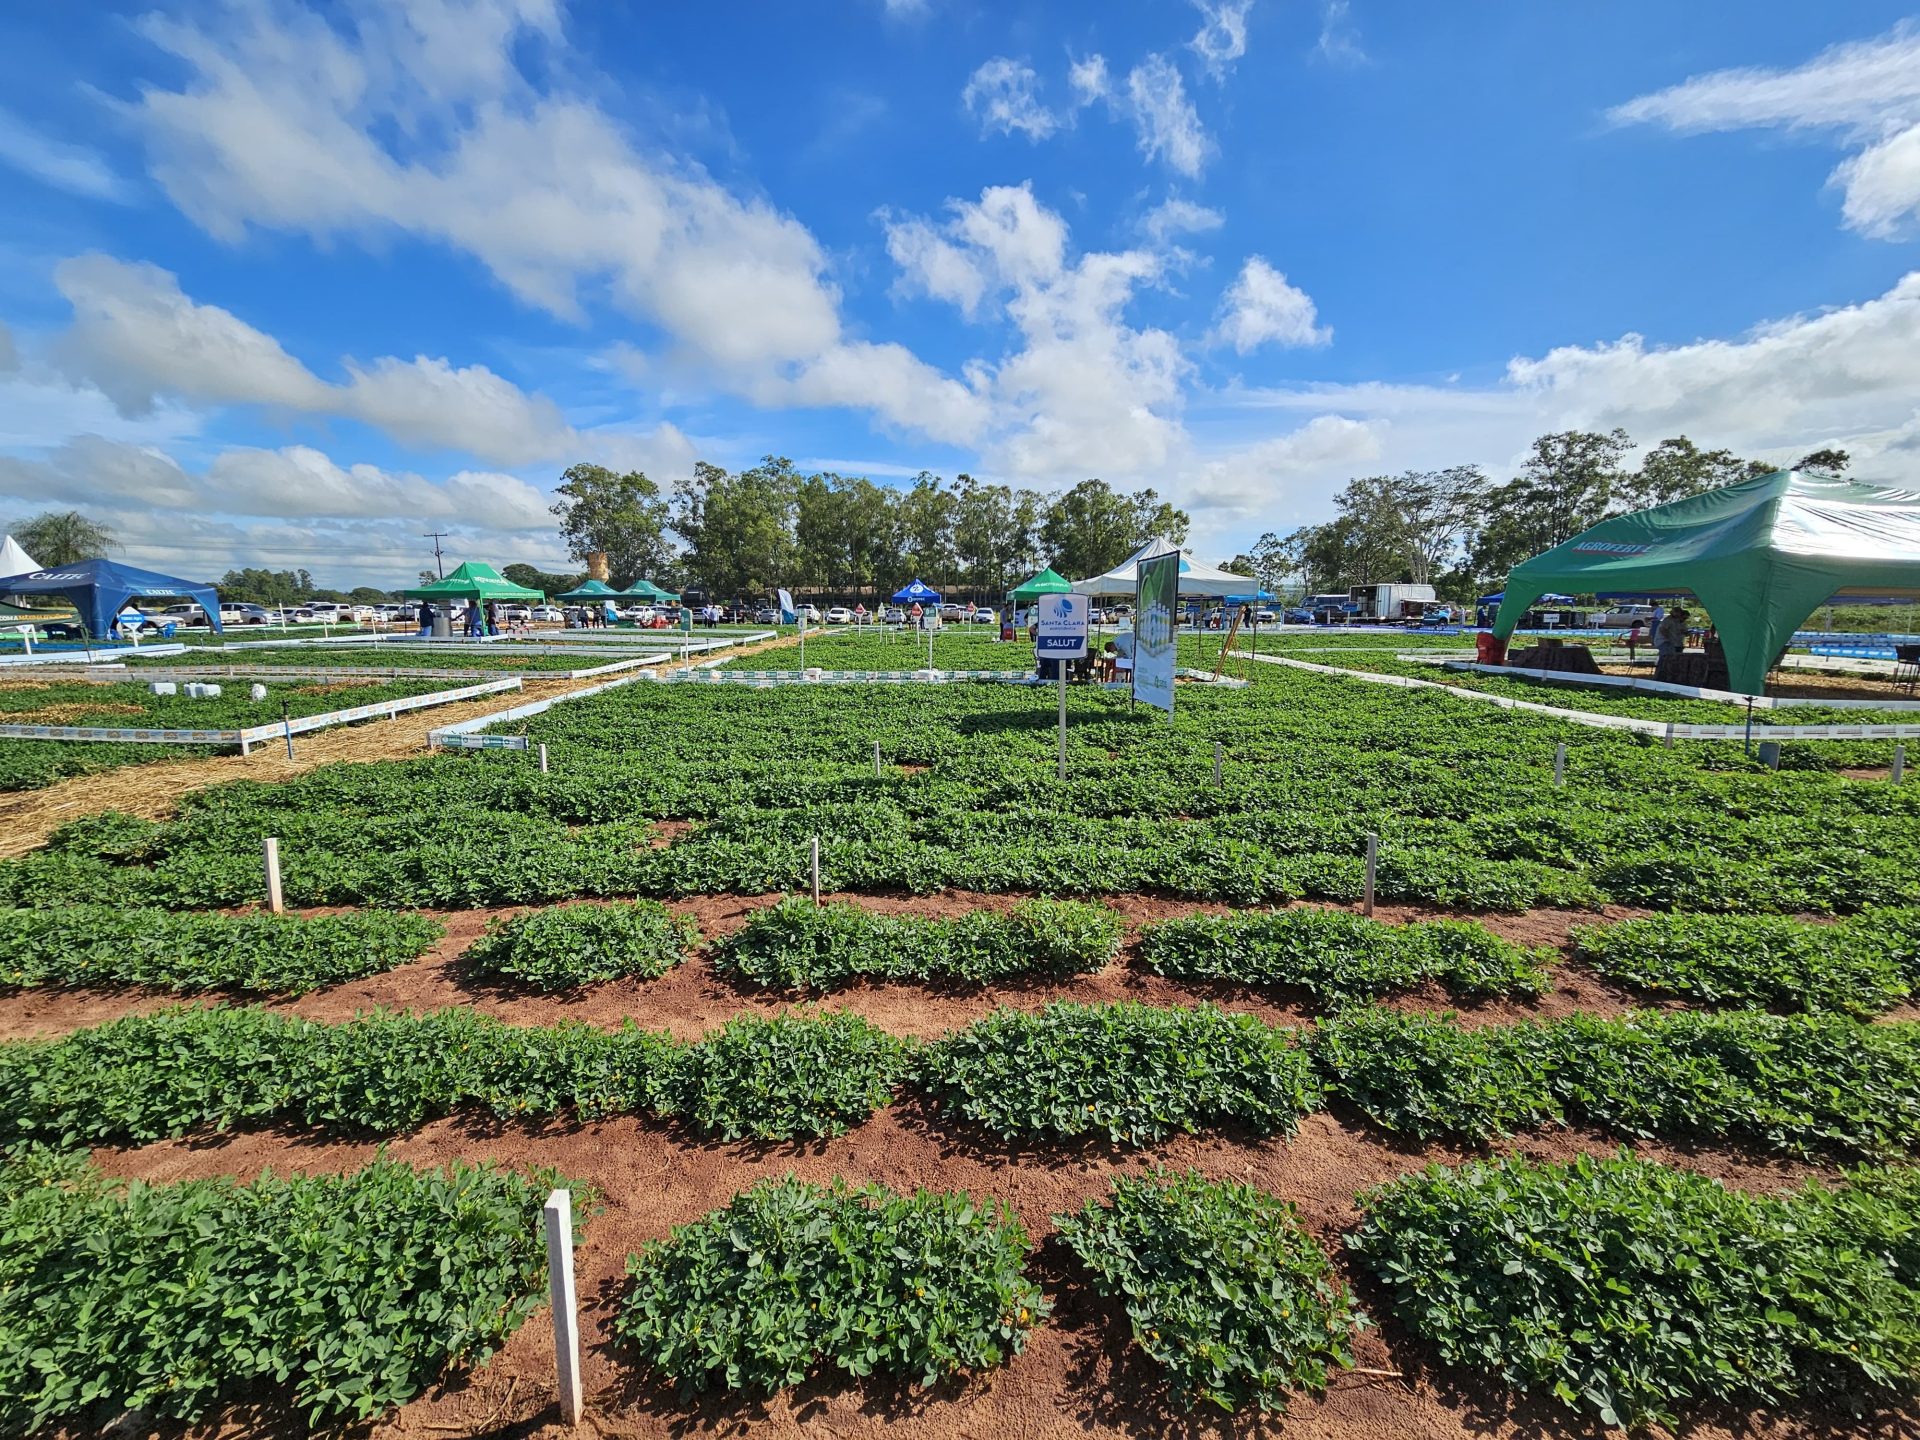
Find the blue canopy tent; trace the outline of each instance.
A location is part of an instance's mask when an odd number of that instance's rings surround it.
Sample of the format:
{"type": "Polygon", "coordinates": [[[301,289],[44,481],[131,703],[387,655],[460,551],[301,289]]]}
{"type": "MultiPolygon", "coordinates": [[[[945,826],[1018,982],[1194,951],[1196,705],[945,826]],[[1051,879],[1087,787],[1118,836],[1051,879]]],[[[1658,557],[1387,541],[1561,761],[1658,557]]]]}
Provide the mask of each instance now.
{"type": "Polygon", "coordinates": [[[939,604],[942,595],[927,586],[916,577],[909,585],[898,591],[891,597],[893,602],[905,604],[906,603],[939,604]]]}
{"type": "Polygon", "coordinates": [[[213,586],[148,571],[102,559],[92,559],[0,579],[0,595],[60,595],[76,608],[89,635],[101,639],[110,634],[122,609],[136,597],[183,597],[197,602],[216,631],[222,630],[217,593],[213,586]]]}

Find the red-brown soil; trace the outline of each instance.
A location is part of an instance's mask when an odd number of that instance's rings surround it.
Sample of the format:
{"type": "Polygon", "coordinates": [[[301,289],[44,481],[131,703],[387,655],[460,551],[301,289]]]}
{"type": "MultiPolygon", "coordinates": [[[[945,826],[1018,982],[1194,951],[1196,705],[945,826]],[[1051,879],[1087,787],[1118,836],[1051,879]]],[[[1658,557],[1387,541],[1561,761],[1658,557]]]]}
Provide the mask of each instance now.
{"type": "MultiPolygon", "coordinates": [[[[539,1310],[497,1356],[370,1428],[373,1437],[795,1435],[925,1440],[1071,1436],[1274,1435],[1331,1440],[1570,1440],[1602,1432],[1554,1404],[1521,1401],[1499,1384],[1438,1371],[1418,1343],[1384,1313],[1383,1297],[1345,1264],[1340,1234],[1358,1222],[1357,1192],[1433,1162],[1455,1163],[1481,1151],[1396,1145],[1339,1109],[1306,1117],[1293,1138],[1183,1137],[1138,1152],[1089,1147],[1006,1147],[903,1098],[842,1138],[787,1146],[705,1143],[670,1122],[636,1117],[516,1125],[471,1115],[441,1120],[382,1144],[274,1127],[95,1153],[108,1174],[160,1182],[215,1175],[334,1171],[360,1166],[381,1152],[416,1165],[487,1159],[518,1168],[551,1167],[602,1196],[576,1257],[590,1414],[578,1433],[563,1429],[553,1402],[551,1317],[539,1310]],[[1021,1355],[994,1373],[927,1392],[815,1384],[764,1402],[709,1397],[684,1401],[621,1361],[608,1337],[630,1251],[721,1205],[759,1179],[792,1172],[806,1179],[965,1190],[1009,1203],[1040,1248],[1032,1264],[1057,1308],[1021,1355]],[[1052,1216],[1106,1194],[1109,1177],[1161,1164],[1247,1180],[1294,1202],[1381,1326],[1360,1337],[1356,1373],[1337,1376],[1326,1398],[1296,1397],[1285,1417],[1190,1417],[1168,1412],[1125,1340],[1125,1322],[1086,1293],[1054,1245],[1052,1216]]],[[[276,1006],[329,1021],[372,1007],[469,1005],[521,1025],[567,1018],[611,1026],[628,1017],[688,1040],[740,1013],[772,1011],[795,999],[735,988],[699,954],[657,981],[614,982],[556,998],[492,986],[465,970],[459,955],[501,910],[445,913],[448,936],[417,963],[276,1006]]],[[[864,984],[824,997],[899,1033],[925,1037],[971,1021],[1003,1003],[1031,1009],[1055,999],[1214,1002],[1282,1023],[1312,1023],[1314,1009],[1240,988],[1179,985],[1139,968],[1132,930],[1145,921],[1229,908],[1132,895],[1105,899],[1131,927],[1122,956],[1100,973],[1063,983],[978,988],[864,984]]],[[[168,994],[22,991],[0,1000],[0,1037],[52,1034],[176,1002],[168,994]]],[[[1690,1440],[1779,1440],[1861,1434],[1920,1436],[1920,1407],[1860,1426],[1823,1413],[1710,1417],[1688,1430],[1690,1440]]],[[[1501,1002],[1461,1010],[1470,1023],[1631,1008],[1634,997],[1564,959],[1554,969],[1555,989],[1535,1005],[1501,1002]]],[[[1828,1169],[1765,1157],[1646,1144],[1637,1152],[1750,1189],[1778,1189],[1828,1169]]],[[[1565,949],[1571,925],[1626,918],[1630,910],[1472,916],[1509,939],[1565,949]]],[[[1018,896],[848,896],[877,911],[935,916],[1014,905],[1018,896]]],[[[712,896],[674,903],[710,937],[730,932],[775,897],[712,896]]],[[[1557,1130],[1492,1146],[1545,1160],[1613,1152],[1618,1142],[1596,1134],[1557,1130]]],[[[235,1412],[199,1433],[266,1436],[282,1433],[286,1417],[235,1412]]],[[[1406,1009],[1455,1008],[1434,986],[1391,1002],[1406,1009]]],[[[1378,917],[1397,922],[1443,914],[1421,906],[1379,906],[1378,917]]]]}

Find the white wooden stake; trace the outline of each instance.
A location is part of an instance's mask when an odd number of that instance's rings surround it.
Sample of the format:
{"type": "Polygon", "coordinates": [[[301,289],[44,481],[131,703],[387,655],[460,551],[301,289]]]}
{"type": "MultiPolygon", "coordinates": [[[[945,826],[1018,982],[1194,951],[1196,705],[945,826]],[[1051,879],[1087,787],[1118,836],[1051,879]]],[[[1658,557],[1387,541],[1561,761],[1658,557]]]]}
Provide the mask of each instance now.
{"type": "Polygon", "coordinates": [[[539,773],[545,774],[549,773],[549,763],[548,748],[545,743],[539,743],[538,748],[539,773]]]}
{"type": "Polygon", "coordinates": [[[556,1359],[556,1385],[562,1419],[569,1426],[578,1425],[583,1409],[578,1319],[573,1254],[570,1192],[564,1188],[552,1190],[546,1202],[544,1212],[549,1269],[549,1285],[553,1319],[556,1359]]]}
{"type": "Polygon", "coordinates": [[[1213,766],[1214,772],[1214,781],[1216,788],[1221,788],[1223,784],[1222,766],[1223,758],[1223,747],[1221,742],[1216,741],[1213,746],[1214,754],[1213,766]]]}
{"type": "Polygon", "coordinates": [[[1669,721],[1666,727],[1664,742],[1665,748],[1671,749],[1674,745],[1675,733],[1675,722],[1669,721]]]}
{"type": "Polygon", "coordinates": [[[1898,743],[1895,748],[1890,777],[1891,783],[1897,785],[1903,782],[1905,763],[1905,743],[1898,743]]]}
{"type": "Polygon", "coordinates": [[[816,836],[811,839],[811,881],[812,899],[817,908],[820,904],[820,839],[816,836]]]}
{"type": "Polygon", "coordinates": [[[1367,837],[1366,846],[1366,861],[1364,891],[1364,913],[1370,917],[1374,912],[1375,888],[1377,865],[1378,835],[1371,832],[1367,837]]]}
{"type": "Polygon", "coordinates": [[[263,861],[268,907],[272,913],[283,913],[284,904],[277,837],[265,837],[263,843],[263,861]]]}
{"type": "Polygon", "coordinates": [[[1565,765],[1567,754],[1567,744],[1563,742],[1557,745],[1554,762],[1553,781],[1554,788],[1561,788],[1563,784],[1565,765]]]}
{"type": "Polygon", "coordinates": [[[880,778],[882,774],[881,743],[876,739],[873,743],[873,760],[875,777],[880,778]]]}

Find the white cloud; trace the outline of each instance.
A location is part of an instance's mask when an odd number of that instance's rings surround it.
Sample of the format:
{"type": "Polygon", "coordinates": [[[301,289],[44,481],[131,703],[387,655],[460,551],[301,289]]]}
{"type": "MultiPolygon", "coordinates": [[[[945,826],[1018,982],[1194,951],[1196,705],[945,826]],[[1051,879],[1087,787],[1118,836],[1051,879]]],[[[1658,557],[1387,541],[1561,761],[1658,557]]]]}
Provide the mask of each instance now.
{"type": "Polygon", "coordinates": [[[1225,218],[1221,212],[1178,197],[1170,197],[1145,214],[1141,222],[1142,231],[1157,245],[1167,246],[1179,235],[1207,233],[1224,226],[1225,218]]]}
{"type": "MultiPolygon", "coordinates": [[[[125,110],[147,143],[153,175],[183,212],[216,238],[235,242],[255,227],[374,242],[401,232],[472,254],[522,301],[571,320],[584,317],[587,290],[663,331],[677,369],[739,395],[801,395],[813,390],[803,376],[873,358],[844,335],[826,256],[807,228],[759,198],[735,194],[683,158],[641,151],[598,103],[545,78],[569,73],[553,0],[419,0],[405,7],[354,6],[340,27],[285,0],[260,0],[218,33],[160,17],[143,22],[144,33],[180,60],[187,77],[178,88],[150,84],[125,110]]],[[[914,387],[893,384],[867,406],[894,427],[917,429],[917,414],[883,408],[914,387]]]]}
{"type": "Polygon", "coordinates": [[[1110,81],[1106,59],[1102,54],[1094,53],[1084,58],[1070,61],[1068,78],[1076,109],[1085,107],[1107,97],[1110,91],[1110,81]]]}
{"type": "Polygon", "coordinates": [[[182,292],[175,276],[150,264],[132,264],[97,254],[64,261],[55,270],[55,283],[74,309],[74,321],[53,347],[63,370],[74,379],[96,385],[130,416],[149,412],[160,394],[213,405],[256,404],[300,413],[341,415],[375,426],[411,447],[457,449],[504,465],[558,458],[578,446],[580,438],[549,399],[529,395],[482,365],[456,368],[445,359],[383,357],[364,364],[348,359],[345,383],[327,383],[286,351],[275,339],[221,308],[195,302],[182,292]]]}
{"type": "Polygon", "coordinates": [[[1288,346],[1319,346],[1331,342],[1332,328],[1318,326],[1316,306],[1309,296],[1291,283],[1262,257],[1257,255],[1248,258],[1235,281],[1226,291],[1210,338],[1216,343],[1229,344],[1242,356],[1264,344],[1275,343],[1288,346]]]}
{"type": "MultiPolygon", "coordinates": [[[[1380,458],[1385,425],[1378,421],[1360,421],[1336,414],[1322,414],[1292,432],[1203,461],[1182,486],[1183,503],[1195,512],[1225,511],[1235,515],[1252,515],[1272,505],[1292,481],[1319,479],[1329,473],[1364,466],[1380,458]]],[[[1203,522],[1216,523],[1223,517],[1203,516],[1203,522]]]]}
{"type": "Polygon", "coordinates": [[[952,304],[969,319],[975,318],[990,279],[970,252],[948,241],[933,225],[919,218],[887,223],[886,241],[889,254],[902,274],[894,289],[905,294],[919,293],[952,304]]]}
{"type": "Polygon", "coordinates": [[[1150,160],[1158,160],[1184,176],[1198,178],[1214,148],[1191,102],[1187,99],[1179,70],[1163,55],[1151,55],[1128,73],[1125,106],[1137,129],[1140,152],[1150,160]]]}
{"type": "Polygon", "coordinates": [[[1349,0],[1323,0],[1321,28],[1314,52],[1322,59],[1336,64],[1353,65],[1366,64],[1368,57],[1361,43],[1358,30],[1351,18],[1349,0]]]}
{"type": "Polygon", "coordinates": [[[1139,285],[1157,283],[1164,260],[1148,251],[1092,252],[1069,259],[1067,226],[1024,186],[987,187],[976,201],[951,201],[944,223],[909,218],[890,225],[890,247],[917,267],[903,270],[903,282],[929,294],[942,294],[965,311],[995,300],[1019,332],[1018,346],[998,360],[974,367],[975,390],[991,408],[983,460],[987,469],[1027,480],[1053,482],[1100,474],[1118,477],[1154,471],[1182,452],[1186,441],[1178,416],[1183,381],[1190,367],[1171,333],[1128,325],[1124,313],[1139,285]],[[949,277],[965,273],[965,285],[949,277]]]}
{"type": "Polygon", "coordinates": [[[1831,181],[1843,191],[1843,214],[1849,227],[1876,238],[1894,238],[1906,232],[1920,212],[1920,28],[1908,21],[1878,39],[1837,45],[1791,70],[1756,67],[1716,71],[1618,105],[1608,113],[1613,122],[1661,124],[1683,134],[1772,127],[1839,130],[1842,144],[1856,152],[1835,170],[1831,181]]]}
{"type": "Polygon", "coordinates": [[[1202,26],[1189,43],[1189,48],[1196,53],[1211,76],[1217,81],[1222,80],[1236,61],[1245,54],[1247,46],[1247,17],[1254,0],[1192,0],[1202,17],[1202,26]]]}
{"type": "Polygon", "coordinates": [[[969,114],[979,121],[983,134],[1011,134],[1018,130],[1034,143],[1047,138],[1060,127],[1060,118],[1038,100],[1038,76],[1031,66],[1000,55],[984,62],[972,73],[961,95],[969,114]]]}
{"type": "Polygon", "coordinates": [[[123,203],[127,198],[126,187],[101,155],[91,149],[42,135],[12,113],[0,107],[0,162],[49,186],[88,199],[123,203]]]}

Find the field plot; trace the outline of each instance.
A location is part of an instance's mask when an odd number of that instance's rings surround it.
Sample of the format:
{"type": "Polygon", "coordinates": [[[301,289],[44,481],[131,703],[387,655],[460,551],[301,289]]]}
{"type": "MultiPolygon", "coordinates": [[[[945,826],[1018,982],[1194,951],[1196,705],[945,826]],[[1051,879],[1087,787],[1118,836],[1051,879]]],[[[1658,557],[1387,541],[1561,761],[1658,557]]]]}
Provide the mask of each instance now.
{"type": "MultiPolygon", "coordinates": [[[[573,1186],[589,1416],[602,1435],[1063,1436],[1575,1437],[1654,1424],[1717,1440],[1912,1433],[1920,1426],[1920,1179],[1920,789],[1818,766],[1774,773],[1729,746],[1684,746],[1229,658],[1246,689],[1182,686],[1173,718],[1089,686],[1069,692],[1068,779],[1057,781],[1053,695],[990,682],[759,690],[632,683],[514,723],[549,754],[445,753],[202,789],[161,820],[89,814],[0,871],[0,1222],[23,1241],[0,1264],[1,1416],[18,1431],[201,1419],[276,1433],[365,1416],[380,1436],[530,1434],[555,1421],[537,1203],[554,1184],[573,1186]],[[291,916],[261,915],[260,843],[276,836],[291,916]],[[192,1253],[208,1278],[197,1290],[101,1276],[159,1276],[192,1253]],[[334,1345],[324,1283],[352,1294],[334,1345]],[[1361,914],[1369,837],[1377,837],[1374,914],[1361,914]]],[[[925,665],[924,635],[809,636],[810,667],[909,670],[925,665]]],[[[1025,670],[1031,650],[978,627],[935,637],[938,669],[1025,670]]],[[[1183,639],[1182,661],[1211,667],[1218,639],[1183,639]]],[[[744,666],[797,668],[787,645],[744,666]]]]}
{"type": "MultiPolygon", "coordinates": [[[[452,682],[429,679],[361,680],[272,682],[265,700],[252,700],[247,682],[223,682],[221,696],[209,698],[151,694],[144,682],[103,683],[79,680],[19,680],[0,673],[0,724],[117,729],[221,730],[269,724],[287,715],[293,719],[449,689],[452,682]]],[[[206,753],[203,746],[0,738],[0,791],[33,790],[72,776],[206,753]]]]}

